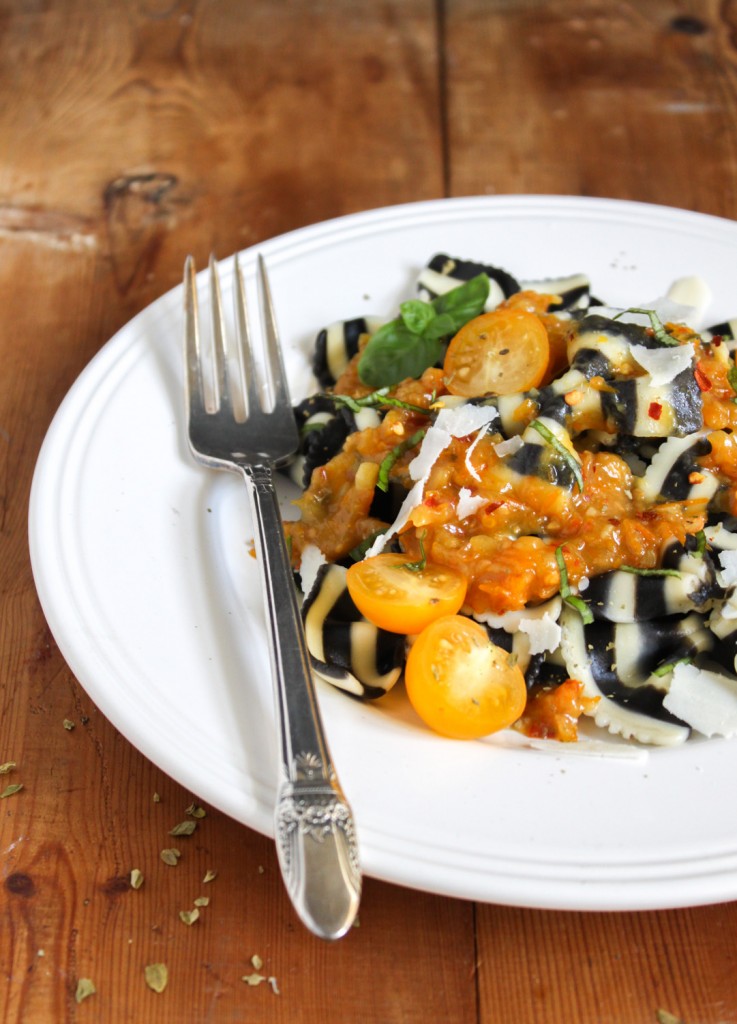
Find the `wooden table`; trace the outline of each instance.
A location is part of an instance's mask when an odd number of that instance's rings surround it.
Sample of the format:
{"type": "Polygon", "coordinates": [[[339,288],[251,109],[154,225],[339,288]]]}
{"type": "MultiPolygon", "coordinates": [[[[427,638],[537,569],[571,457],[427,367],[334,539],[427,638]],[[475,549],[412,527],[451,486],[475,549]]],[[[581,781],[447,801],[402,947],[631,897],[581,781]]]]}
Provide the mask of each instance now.
{"type": "Polygon", "coordinates": [[[324,944],[299,927],[282,889],[271,841],[209,808],[196,837],[196,870],[156,864],[162,836],[194,798],[131,747],[93,705],[60,656],[36,599],[25,537],[32,468],[52,415],[75,378],[117,328],[180,280],[184,254],[228,253],[289,229],[353,211],[414,200],[471,194],[556,193],[634,198],[737,218],[737,4],[731,0],[621,0],[518,0],[131,0],[116,2],[0,0],[0,525],[1,761],[18,763],[6,780],[25,787],[0,805],[2,896],[0,1017],[20,1024],[256,1021],[385,1024],[438,1021],[515,1024],[584,1022],[717,1024],[737,1020],[737,904],[638,914],[558,913],[477,904],[411,891],[367,879],[359,926],[338,944],[324,944]],[[179,920],[207,868],[217,869],[206,913],[190,928],[179,920]],[[160,995],[146,986],[144,966],[166,962],[170,983],[160,995]],[[274,983],[246,984],[256,955],[274,983]],[[80,1003],[74,999],[80,977],[91,979],[97,991],[80,1003]],[[151,865],[139,891],[130,886],[130,870],[151,865]]]}

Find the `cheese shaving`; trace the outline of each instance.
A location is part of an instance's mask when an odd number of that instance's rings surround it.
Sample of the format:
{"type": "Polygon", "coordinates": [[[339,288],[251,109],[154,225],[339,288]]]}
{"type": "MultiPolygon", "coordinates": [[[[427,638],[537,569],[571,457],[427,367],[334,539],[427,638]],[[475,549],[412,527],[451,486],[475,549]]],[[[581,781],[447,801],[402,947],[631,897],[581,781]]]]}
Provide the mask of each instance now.
{"type": "Polygon", "coordinates": [[[473,495],[471,491],[467,488],[462,487],[459,491],[456,509],[456,514],[461,521],[465,519],[487,503],[487,499],[480,495],[473,495]]]}
{"type": "Polygon", "coordinates": [[[689,345],[649,348],[643,345],[631,344],[630,350],[635,360],[650,376],[653,385],[657,387],[671,383],[679,374],[691,366],[693,358],[693,348],[689,345]]]}
{"type": "Polygon", "coordinates": [[[519,628],[521,632],[526,634],[529,640],[529,650],[531,655],[554,651],[559,647],[562,633],[561,626],[548,611],[542,617],[534,618],[521,618],[519,622],[519,628]]]}
{"type": "Polygon", "coordinates": [[[674,669],[668,693],[663,700],[663,706],[676,717],[707,737],[719,736],[730,737],[737,735],[737,680],[718,672],[698,668],[692,664],[679,664],[674,669]]]}
{"type": "Polygon", "coordinates": [[[425,485],[436,461],[453,439],[467,436],[483,429],[498,416],[496,408],[464,404],[455,408],[451,407],[441,409],[434,424],[427,431],[419,451],[408,467],[410,477],[416,482],[407,494],[393,523],[386,532],[378,537],[367,551],[366,557],[372,557],[382,551],[389,540],[400,532],[408,523],[413,510],[422,503],[425,485]]]}

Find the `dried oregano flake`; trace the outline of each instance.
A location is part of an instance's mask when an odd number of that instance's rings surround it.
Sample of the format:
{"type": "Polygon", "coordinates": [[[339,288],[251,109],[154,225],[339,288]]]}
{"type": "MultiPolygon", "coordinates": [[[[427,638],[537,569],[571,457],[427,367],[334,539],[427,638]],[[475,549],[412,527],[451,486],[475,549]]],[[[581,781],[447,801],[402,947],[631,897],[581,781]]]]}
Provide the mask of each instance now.
{"type": "Polygon", "coordinates": [[[176,837],[183,836],[189,836],[193,834],[197,827],[197,822],[192,820],[186,820],[176,825],[170,830],[169,834],[176,837]]]}
{"type": "Polygon", "coordinates": [[[251,973],[251,974],[242,976],[242,981],[243,981],[250,986],[256,986],[267,980],[266,976],[259,973],[251,973]]]}
{"type": "Polygon", "coordinates": [[[193,902],[195,907],[204,907],[208,906],[210,901],[208,897],[197,897],[193,902]]]}
{"type": "Polygon", "coordinates": [[[199,909],[196,907],[192,910],[180,911],[179,914],[180,920],[186,925],[190,926],[198,920],[200,915],[199,909]]]}
{"type": "Polygon", "coordinates": [[[75,728],[75,724],[72,720],[64,718],[63,722],[63,726],[67,731],[71,731],[75,728]]]}
{"type": "Polygon", "coordinates": [[[155,992],[159,993],[163,992],[168,983],[168,969],[165,963],[156,963],[148,965],[144,968],[145,980],[148,987],[155,992]]]}
{"type": "Polygon", "coordinates": [[[0,765],[0,775],[7,774],[16,768],[17,764],[15,761],[9,761],[0,765]]]}
{"type": "Polygon", "coordinates": [[[0,794],[0,799],[4,799],[8,797],[12,796],[21,791],[25,787],[20,783],[8,785],[0,794]]]}
{"type": "Polygon", "coordinates": [[[130,877],[130,884],[132,888],[136,890],[141,888],[144,880],[144,876],[140,870],[136,868],[131,870],[130,877]]]}
{"type": "Polygon", "coordinates": [[[78,981],[75,993],[75,1000],[78,1005],[84,1000],[96,992],[95,986],[91,979],[87,978],[80,978],[78,981]]]}
{"type": "Polygon", "coordinates": [[[166,864],[170,866],[177,866],[181,853],[177,848],[168,848],[162,850],[160,854],[161,860],[166,864]]]}
{"type": "Polygon", "coordinates": [[[216,878],[218,873],[216,870],[208,869],[203,879],[203,884],[208,883],[212,881],[216,878]]]}
{"type": "Polygon", "coordinates": [[[207,816],[205,809],[195,803],[191,803],[185,810],[185,814],[196,819],[201,819],[207,816]]]}

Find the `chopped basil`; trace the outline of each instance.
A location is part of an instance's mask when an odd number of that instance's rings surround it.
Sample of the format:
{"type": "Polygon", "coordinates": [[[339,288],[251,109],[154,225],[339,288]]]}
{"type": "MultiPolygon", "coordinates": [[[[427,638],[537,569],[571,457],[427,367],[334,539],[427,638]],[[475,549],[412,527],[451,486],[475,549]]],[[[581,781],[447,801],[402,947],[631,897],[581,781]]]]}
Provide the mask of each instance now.
{"type": "Polygon", "coordinates": [[[705,531],[702,529],[693,535],[696,540],[696,549],[691,553],[693,557],[702,558],[706,550],[707,542],[705,531]]]}
{"type": "Polygon", "coordinates": [[[621,571],[645,577],[673,577],[680,578],[681,574],[678,570],[663,568],[652,568],[654,569],[641,568],[622,564],[619,568],[621,571]]]}
{"type": "Polygon", "coordinates": [[[548,427],[539,420],[535,419],[528,425],[537,431],[543,438],[566,462],[571,470],[579,490],[583,492],[584,487],[582,473],[580,464],[578,460],[566,446],[548,427]]]}
{"type": "Polygon", "coordinates": [[[678,659],[672,662],[664,663],[653,670],[652,675],[659,677],[663,677],[671,673],[678,664],[690,664],[693,660],[688,657],[683,657],[685,658],[678,659]]]}
{"type": "Polygon", "coordinates": [[[372,533],[357,545],[349,551],[349,557],[355,562],[361,561],[370,547],[379,536],[386,532],[384,528],[372,533]]]}
{"type": "Polygon", "coordinates": [[[618,319],[626,313],[642,314],[648,316],[654,336],[662,345],[671,346],[677,346],[681,343],[669,333],[663,324],[655,310],[639,308],[630,308],[614,315],[613,319],[618,319]]]}
{"type": "Polygon", "coordinates": [[[393,407],[415,412],[429,416],[433,415],[433,410],[415,404],[406,402],[389,395],[390,388],[386,386],[378,389],[367,395],[357,398],[348,395],[336,394],[326,394],[325,396],[338,404],[343,405],[355,413],[364,408],[393,407]]]}
{"type": "Polygon", "coordinates": [[[420,429],[404,441],[393,448],[380,464],[379,473],[376,485],[379,489],[385,492],[388,490],[389,482],[389,477],[391,470],[396,463],[406,452],[420,443],[426,432],[424,429],[420,429]]]}
{"type": "Polygon", "coordinates": [[[420,557],[417,561],[404,563],[402,567],[413,572],[418,572],[422,571],[426,568],[427,560],[423,542],[425,534],[423,530],[422,534],[418,534],[417,538],[420,549],[420,557]]]}
{"type": "Polygon", "coordinates": [[[555,550],[555,555],[560,577],[560,593],[563,601],[579,613],[585,625],[591,624],[594,620],[593,614],[588,606],[582,599],[571,592],[563,551],[561,545],[555,550]]]}
{"type": "Polygon", "coordinates": [[[728,371],[726,377],[727,377],[727,381],[732,389],[735,393],[735,396],[730,400],[733,402],[737,402],[737,366],[733,366],[728,371]]]}

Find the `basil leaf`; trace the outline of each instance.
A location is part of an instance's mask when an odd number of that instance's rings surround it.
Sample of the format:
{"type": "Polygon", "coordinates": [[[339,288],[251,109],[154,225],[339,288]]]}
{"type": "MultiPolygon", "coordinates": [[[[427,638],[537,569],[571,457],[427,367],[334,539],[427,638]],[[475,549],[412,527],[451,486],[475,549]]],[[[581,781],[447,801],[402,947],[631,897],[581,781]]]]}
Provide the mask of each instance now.
{"type": "Polygon", "coordinates": [[[427,340],[441,339],[456,333],[455,321],[451,315],[447,313],[443,313],[435,316],[426,328],[423,337],[427,340]]]}
{"type": "Polygon", "coordinates": [[[489,294],[490,286],[489,277],[485,274],[480,274],[463,284],[435,298],[432,303],[437,315],[448,314],[452,319],[453,327],[450,333],[454,333],[470,320],[479,315],[483,310],[489,294]]]}
{"type": "Polygon", "coordinates": [[[364,350],[359,363],[358,370],[361,381],[368,386],[379,387],[394,385],[409,377],[418,379],[426,369],[434,364],[441,358],[443,351],[443,344],[437,339],[426,340],[420,335],[415,334],[406,327],[400,318],[381,327],[370,339],[364,350]]]}
{"type": "Polygon", "coordinates": [[[481,274],[427,303],[417,300],[410,300],[401,304],[401,316],[384,325],[371,337],[362,354],[358,366],[359,377],[364,384],[377,388],[394,385],[407,378],[419,378],[426,369],[439,362],[444,352],[443,339],[454,334],[466,323],[482,312],[489,292],[489,279],[485,274],[481,274]]]}
{"type": "Polygon", "coordinates": [[[420,300],[412,300],[401,303],[400,308],[401,318],[403,323],[412,333],[420,335],[424,333],[432,321],[436,319],[437,313],[431,304],[420,300]]]}

